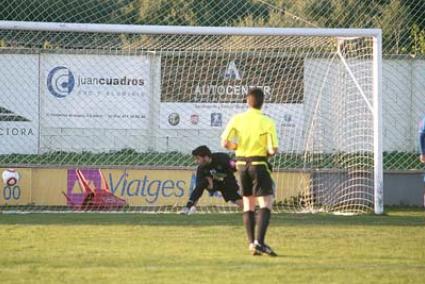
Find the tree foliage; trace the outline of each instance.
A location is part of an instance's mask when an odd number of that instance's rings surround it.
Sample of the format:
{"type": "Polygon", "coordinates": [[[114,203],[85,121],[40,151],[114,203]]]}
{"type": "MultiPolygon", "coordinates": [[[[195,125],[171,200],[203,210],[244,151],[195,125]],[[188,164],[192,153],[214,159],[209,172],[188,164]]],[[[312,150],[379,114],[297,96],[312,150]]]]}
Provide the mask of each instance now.
{"type": "Polygon", "coordinates": [[[7,20],[64,22],[168,25],[221,26],[319,27],[342,28],[382,28],[383,34],[384,52],[388,54],[425,54],[425,0],[373,0],[369,1],[347,0],[257,0],[157,0],[39,0],[35,1],[19,0],[0,0],[0,20],[7,20]]]}

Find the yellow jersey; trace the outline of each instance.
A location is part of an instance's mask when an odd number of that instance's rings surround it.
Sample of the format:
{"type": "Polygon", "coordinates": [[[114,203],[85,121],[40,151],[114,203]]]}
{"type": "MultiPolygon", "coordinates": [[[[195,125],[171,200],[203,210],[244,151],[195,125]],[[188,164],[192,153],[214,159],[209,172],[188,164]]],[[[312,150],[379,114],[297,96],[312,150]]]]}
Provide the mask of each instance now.
{"type": "Polygon", "coordinates": [[[235,152],[237,157],[242,157],[267,156],[268,150],[270,148],[278,148],[278,141],[276,129],[274,121],[269,117],[263,114],[260,109],[250,108],[246,112],[238,114],[232,117],[221,136],[222,141],[230,141],[238,145],[235,152]]]}

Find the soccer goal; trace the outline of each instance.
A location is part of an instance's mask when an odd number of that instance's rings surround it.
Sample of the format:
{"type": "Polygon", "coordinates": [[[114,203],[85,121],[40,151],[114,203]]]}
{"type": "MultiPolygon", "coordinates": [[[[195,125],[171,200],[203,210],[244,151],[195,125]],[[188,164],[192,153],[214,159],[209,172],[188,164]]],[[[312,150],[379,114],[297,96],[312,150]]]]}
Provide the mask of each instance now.
{"type": "MultiPolygon", "coordinates": [[[[220,134],[231,116],[246,109],[245,94],[250,87],[261,87],[266,96],[263,112],[275,120],[280,141],[279,154],[271,159],[275,184],[275,211],[280,212],[331,212],[349,214],[373,212],[380,215],[383,211],[383,184],[381,126],[381,31],[377,29],[322,29],[154,26],[23,22],[0,21],[0,167],[13,168],[20,174],[15,185],[3,184],[0,200],[0,210],[4,212],[29,211],[85,212],[94,210],[128,212],[175,212],[184,205],[194,185],[194,164],[190,151],[200,145],[206,145],[214,151],[224,151],[220,146],[220,134]]],[[[236,212],[235,206],[224,203],[219,193],[205,194],[198,203],[198,212],[236,212]]]]}

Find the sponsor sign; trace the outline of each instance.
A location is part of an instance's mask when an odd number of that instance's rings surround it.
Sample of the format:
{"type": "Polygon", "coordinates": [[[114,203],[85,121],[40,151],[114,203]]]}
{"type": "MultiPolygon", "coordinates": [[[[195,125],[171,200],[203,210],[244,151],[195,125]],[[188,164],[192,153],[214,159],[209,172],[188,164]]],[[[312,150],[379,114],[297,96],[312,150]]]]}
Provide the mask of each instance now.
{"type": "MultiPolygon", "coordinates": [[[[111,193],[116,197],[124,200],[128,206],[162,206],[185,205],[195,185],[195,176],[194,171],[188,170],[140,170],[100,169],[104,177],[111,193]]],[[[21,177],[17,184],[13,187],[8,187],[2,184],[2,191],[0,197],[0,206],[11,205],[46,206],[69,206],[65,194],[74,202],[81,202],[84,195],[77,178],[76,169],[16,168],[21,177]]],[[[276,195],[279,200],[307,192],[310,185],[310,174],[299,172],[273,172],[276,185],[276,195]]],[[[89,185],[98,188],[102,187],[99,169],[92,168],[81,170],[89,185]]],[[[206,192],[197,204],[201,206],[210,205],[226,205],[219,192],[211,196],[206,192]]]]}
{"type": "Polygon", "coordinates": [[[151,62],[147,56],[92,55],[41,54],[41,79],[43,100],[42,109],[43,118],[47,127],[62,128],[90,128],[119,129],[144,129],[148,128],[149,99],[152,94],[150,78],[150,68],[151,62]]]}
{"type": "MultiPolygon", "coordinates": [[[[247,110],[246,104],[241,103],[237,104],[215,103],[161,103],[160,110],[160,127],[164,129],[223,129],[232,116],[236,114],[247,110]]],[[[280,129],[288,131],[293,131],[297,130],[301,131],[304,121],[304,113],[302,104],[266,104],[263,109],[263,113],[269,116],[275,121],[278,131],[280,129]]]]}
{"type": "Polygon", "coordinates": [[[39,97],[38,78],[39,74],[38,67],[39,60],[38,55],[14,54],[0,54],[0,139],[1,141],[0,154],[9,154],[13,153],[26,154],[34,154],[38,153],[39,101],[39,97]]]}

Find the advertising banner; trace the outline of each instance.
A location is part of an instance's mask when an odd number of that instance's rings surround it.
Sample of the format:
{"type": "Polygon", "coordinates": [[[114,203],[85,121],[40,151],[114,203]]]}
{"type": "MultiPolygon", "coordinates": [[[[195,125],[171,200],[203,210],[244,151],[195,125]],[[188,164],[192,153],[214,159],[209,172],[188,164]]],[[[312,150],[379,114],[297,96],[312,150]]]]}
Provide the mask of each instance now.
{"type": "Polygon", "coordinates": [[[42,112],[45,127],[58,128],[93,128],[116,129],[144,129],[148,128],[149,99],[152,94],[150,78],[150,59],[146,56],[100,55],[41,54],[41,76],[43,101],[42,112]]]}
{"type": "MultiPolygon", "coordinates": [[[[79,170],[89,187],[95,190],[108,190],[110,194],[99,202],[115,202],[121,199],[125,205],[130,207],[137,206],[184,206],[195,186],[195,171],[189,170],[148,170],[134,169],[130,170],[118,169],[105,169],[88,168],[79,170]]],[[[2,192],[0,198],[0,206],[11,205],[28,205],[30,210],[32,206],[67,206],[74,209],[78,206],[84,205],[87,195],[80,183],[76,168],[64,169],[42,168],[17,168],[20,178],[17,184],[11,187],[2,183],[2,192]]],[[[276,197],[280,200],[308,191],[310,183],[310,174],[299,172],[274,172],[273,176],[276,184],[276,197]]],[[[218,205],[226,205],[219,191],[210,196],[206,190],[198,203],[199,206],[218,205]]]]}
{"type": "MultiPolygon", "coordinates": [[[[16,184],[12,185],[8,185],[4,183],[4,182],[0,180],[1,186],[0,202],[0,206],[11,205],[9,206],[18,205],[27,205],[31,203],[31,194],[32,194],[31,190],[32,186],[31,184],[32,180],[31,179],[32,169],[28,168],[21,168],[17,170],[19,178],[16,184]]],[[[0,175],[4,175],[2,174],[9,169],[4,168],[0,168],[0,175]]]]}
{"type": "MultiPolygon", "coordinates": [[[[238,103],[227,104],[223,103],[161,103],[160,111],[161,115],[160,122],[160,127],[164,129],[219,129],[224,128],[232,116],[236,114],[247,110],[246,104],[238,103]]],[[[297,128],[302,129],[304,119],[303,110],[303,106],[299,104],[268,104],[263,107],[263,112],[274,120],[278,129],[283,128],[297,128]]]]}
{"type": "Polygon", "coordinates": [[[39,74],[38,66],[39,60],[39,55],[29,54],[0,54],[0,137],[1,141],[0,154],[10,154],[14,153],[25,154],[34,154],[38,153],[39,103],[39,90],[38,86],[39,74]]]}

